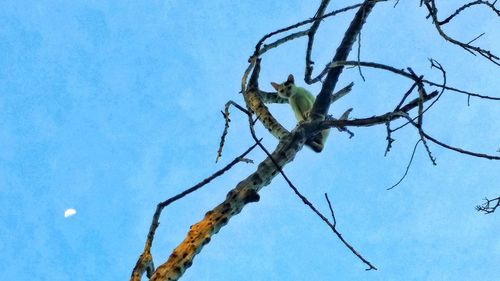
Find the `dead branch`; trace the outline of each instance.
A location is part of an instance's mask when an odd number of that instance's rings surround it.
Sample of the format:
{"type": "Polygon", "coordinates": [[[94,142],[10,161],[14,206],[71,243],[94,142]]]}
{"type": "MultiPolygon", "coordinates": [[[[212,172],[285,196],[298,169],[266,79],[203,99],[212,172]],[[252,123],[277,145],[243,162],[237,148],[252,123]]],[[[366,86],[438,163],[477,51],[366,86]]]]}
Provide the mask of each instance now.
{"type": "Polygon", "coordinates": [[[304,80],[306,83],[311,84],[311,77],[313,69],[312,65],[315,63],[311,61],[312,48],[314,43],[314,39],[317,29],[318,29],[325,11],[329,3],[329,0],[323,0],[320,5],[314,17],[314,18],[318,18],[313,23],[308,31],[307,36],[308,34],[308,39],[306,51],[305,65],[306,65],[305,69],[305,73],[304,80]]]}
{"type": "Polygon", "coordinates": [[[495,5],[497,1],[495,1],[491,3],[488,1],[476,0],[478,1],[473,1],[469,3],[465,4],[457,9],[457,10],[445,19],[441,21],[438,21],[438,24],[442,26],[448,23],[455,17],[460,13],[466,9],[476,5],[484,5],[490,8],[493,12],[497,14],[497,16],[500,16],[500,10],[495,7],[495,5]]]}
{"type": "MultiPolygon", "coordinates": [[[[464,154],[476,157],[483,158],[491,160],[500,160],[500,157],[498,156],[491,155],[480,153],[470,151],[455,147],[444,143],[434,138],[428,134],[423,131],[422,132],[423,136],[427,139],[438,145],[450,150],[452,150],[461,154],[464,154]]],[[[418,124],[415,123],[412,118],[405,113],[401,115],[406,118],[413,126],[418,127],[418,124]]]]}
{"type": "Polygon", "coordinates": [[[249,112],[235,102],[233,101],[228,101],[225,106],[225,110],[221,112],[224,118],[225,122],[225,126],[223,132],[221,136],[221,139],[215,162],[218,162],[219,158],[221,157],[223,148],[225,142],[225,138],[228,132],[230,120],[229,115],[230,115],[229,111],[229,107],[232,105],[236,107],[247,114],[249,114],[249,112]]]}
{"type": "MultiPolygon", "coordinates": [[[[349,6],[327,13],[320,17],[314,17],[311,19],[305,20],[301,22],[282,28],[270,33],[263,36],[258,42],[255,47],[254,53],[251,57],[259,57],[269,49],[262,51],[261,48],[265,40],[275,35],[286,32],[298,27],[320,20],[337,15],[338,14],[357,8],[363,5],[362,2],[361,4],[357,4],[349,6]]],[[[308,33],[306,33],[300,36],[304,36],[308,33]]],[[[384,0],[379,0],[382,1],[384,0]]]]}
{"type": "MultiPolygon", "coordinates": [[[[449,36],[443,31],[442,27],[443,23],[438,20],[437,12],[438,10],[435,3],[435,0],[422,0],[421,4],[423,3],[427,9],[429,13],[429,17],[431,17],[434,25],[440,36],[447,41],[458,46],[462,48],[468,52],[474,55],[478,54],[482,56],[496,65],[500,66],[500,58],[489,51],[476,46],[470,44],[477,39],[477,38],[465,43],[455,39],[449,36]]],[[[494,7],[495,2],[491,4],[485,1],[479,1],[488,3],[492,10],[496,12],[499,17],[500,15],[499,11],[494,7]]],[[[459,10],[457,14],[461,11],[471,6],[471,5],[468,6],[462,6],[459,10]]],[[[453,14],[448,18],[450,19],[457,15],[453,14]]],[[[444,20],[446,24],[449,21],[444,20]]]]}
{"type": "Polygon", "coordinates": [[[245,156],[249,154],[260,142],[260,140],[247,149],[247,150],[224,167],[195,185],[172,197],[162,202],[157,205],[147,237],[144,249],[137,262],[132,272],[131,281],[140,281],[142,276],[146,270],[147,272],[147,277],[151,278],[154,271],[153,259],[151,253],[151,248],[156,230],[159,225],[159,219],[164,208],[176,201],[198,190],[216,178],[222,175],[229,170],[235,165],[240,162],[245,162],[245,156]]]}
{"type": "Polygon", "coordinates": [[[475,209],[479,212],[483,212],[485,214],[489,214],[495,212],[496,210],[500,205],[500,197],[496,197],[498,198],[490,199],[484,198],[485,201],[486,202],[481,205],[477,205],[475,209]]]}
{"type": "Polygon", "coordinates": [[[407,175],[413,161],[414,156],[419,143],[423,140],[421,139],[419,139],[416,143],[412,152],[411,157],[405,171],[403,175],[399,180],[399,181],[390,187],[385,190],[390,190],[394,188],[400,184],[404,179],[407,175]]]}
{"type": "MultiPolygon", "coordinates": [[[[413,79],[412,75],[403,69],[399,69],[391,66],[379,63],[371,62],[366,62],[360,61],[362,62],[352,61],[338,61],[333,63],[328,64],[324,71],[326,74],[328,67],[334,67],[338,65],[348,66],[348,65],[352,66],[356,66],[359,64],[360,66],[373,68],[388,71],[410,79],[413,79]]],[[[428,85],[437,87],[443,89],[458,93],[460,93],[479,98],[483,99],[500,101],[500,97],[496,97],[484,95],[482,95],[452,87],[437,83],[429,80],[423,79],[422,82],[428,85]]]]}
{"type": "MultiPolygon", "coordinates": [[[[346,60],[356,39],[373,7],[375,6],[377,2],[366,0],[358,10],[350,24],[331,62],[343,61],[346,60]]],[[[327,116],[330,103],[330,97],[336,85],[344,66],[338,66],[330,68],[320,91],[317,96],[309,117],[313,120],[322,120],[327,116]]]]}

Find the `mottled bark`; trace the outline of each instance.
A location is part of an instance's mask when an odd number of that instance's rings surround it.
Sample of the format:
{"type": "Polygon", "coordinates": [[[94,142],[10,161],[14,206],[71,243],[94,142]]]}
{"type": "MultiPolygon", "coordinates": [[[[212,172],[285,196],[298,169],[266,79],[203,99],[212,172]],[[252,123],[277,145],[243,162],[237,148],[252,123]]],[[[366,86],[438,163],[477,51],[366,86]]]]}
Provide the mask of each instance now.
{"type": "Polygon", "coordinates": [[[244,95],[246,104],[255,114],[262,124],[272,135],[278,139],[280,139],[289,133],[287,129],[282,126],[274,117],[269,111],[267,107],[257,94],[253,91],[251,91],[244,95]]]}
{"type": "Polygon", "coordinates": [[[177,246],[166,262],[158,267],[156,271],[150,280],[160,281],[169,280],[178,280],[182,275],[186,269],[190,267],[196,254],[201,251],[204,245],[210,242],[212,236],[217,233],[222,227],[228,223],[231,218],[239,213],[249,203],[258,201],[259,197],[258,193],[264,186],[268,185],[271,181],[279,172],[279,167],[281,168],[293,160],[298,151],[304,146],[305,136],[301,128],[283,137],[275,151],[259,165],[256,171],[243,180],[233,189],[228,193],[225,200],[212,210],[207,212],[202,220],[191,226],[187,236],[181,244],[177,246]]]}

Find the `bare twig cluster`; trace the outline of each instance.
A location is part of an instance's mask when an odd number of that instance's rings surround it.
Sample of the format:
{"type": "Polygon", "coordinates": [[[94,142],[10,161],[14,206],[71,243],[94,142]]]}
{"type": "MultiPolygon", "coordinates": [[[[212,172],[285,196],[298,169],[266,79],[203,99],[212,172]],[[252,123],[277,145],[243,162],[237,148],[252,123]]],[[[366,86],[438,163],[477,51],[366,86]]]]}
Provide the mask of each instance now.
{"type": "Polygon", "coordinates": [[[484,199],[485,202],[481,205],[477,205],[475,209],[479,212],[484,212],[482,213],[489,214],[495,212],[496,210],[500,205],[500,197],[499,197],[491,199],[485,198],[484,199]]]}
{"type": "Polygon", "coordinates": [[[483,5],[488,7],[492,11],[500,18],[500,11],[495,7],[496,1],[490,3],[489,1],[473,1],[464,5],[459,8],[452,14],[445,19],[441,21],[438,18],[438,9],[435,0],[421,0],[420,4],[425,6],[429,12],[428,17],[432,18],[433,23],[440,36],[444,38],[445,40],[462,48],[468,52],[474,55],[479,54],[493,63],[500,66],[500,57],[496,56],[490,51],[477,46],[472,45],[472,43],[484,35],[484,32],[467,42],[460,41],[453,38],[443,31],[442,27],[456,17],[462,11],[475,5],[483,5]]]}

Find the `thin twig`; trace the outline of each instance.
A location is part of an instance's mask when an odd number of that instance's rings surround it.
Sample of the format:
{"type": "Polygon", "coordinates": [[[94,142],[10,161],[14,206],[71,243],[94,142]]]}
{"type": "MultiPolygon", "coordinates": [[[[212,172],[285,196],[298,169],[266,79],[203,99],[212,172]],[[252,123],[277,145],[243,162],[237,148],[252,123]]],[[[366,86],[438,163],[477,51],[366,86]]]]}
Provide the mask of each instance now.
{"type": "MultiPolygon", "coordinates": [[[[417,117],[413,118],[413,120],[415,120],[427,112],[430,108],[434,106],[443,94],[445,90],[445,88],[447,84],[447,79],[446,72],[442,66],[439,62],[433,59],[428,59],[431,63],[431,68],[436,68],[441,72],[443,77],[443,81],[442,85],[443,85],[439,94],[423,111],[419,113],[417,117]]],[[[424,86],[420,85],[425,81],[420,78],[421,79],[415,80],[416,85],[419,85],[419,89],[424,86]]],[[[394,129],[393,132],[397,131],[402,128],[409,124],[409,122],[407,122],[403,124],[394,129]]],[[[414,77],[416,77],[416,74],[412,73],[409,73],[414,77]]],[[[427,149],[428,147],[425,141],[423,142],[427,149]]],[[[470,94],[469,97],[470,99],[470,94]]]]}
{"type": "Polygon", "coordinates": [[[325,13],[322,17],[314,18],[302,21],[292,25],[282,28],[270,33],[263,36],[258,42],[255,47],[255,51],[254,52],[253,57],[256,57],[259,53],[260,55],[260,49],[264,42],[264,41],[273,36],[293,29],[313,22],[318,20],[327,18],[328,17],[334,16],[340,13],[346,12],[353,9],[357,8],[364,4],[361,3],[350,6],[345,7],[341,9],[335,10],[326,14],[325,13]]]}
{"type": "MultiPolygon", "coordinates": [[[[353,66],[360,65],[364,67],[369,67],[389,71],[402,76],[412,79],[412,76],[408,73],[401,69],[397,69],[397,68],[379,63],[371,62],[344,61],[336,61],[336,62],[328,64],[326,68],[333,67],[340,65],[345,65],[345,66],[349,65],[353,66]]],[[[500,101],[500,97],[495,97],[477,94],[472,92],[462,90],[452,87],[437,83],[424,79],[423,78],[422,82],[429,85],[459,93],[460,93],[483,99],[494,100],[500,101]]]]}
{"type": "Polygon", "coordinates": [[[384,156],[385,158],[390,151],[392,147],[392,143],[396,140],[392,138],[392,131],[390,127],[390,123],[389,121],[385,123],[386,125],[386,130],[387,134],[386,138],[387,142],[386,150],[385,151],[384,156]]]}
{"type": "Polygon", "coordinates": [[[333,226],[336,227],[336,220],[332,205],[330,201],[327,193],[324,194],[330,210],[333,222],[333,226]]]}
{"type": "MultiPolygon", "coordinates": [[[[490,160],[500,160],[500,157],[498,156],[491,155],[473,152],[459,148],[448,145],[434,138],[428,134],[424,132],[423,133],[424,137],[438,145],[448,149],[451,150],[464,154],[481,158],[489,159],[490,160]]],[[[409,120],[412,125],[416,127],[418,126],[412,119],[408,114],[403,114],[400,116],[404,117],[408,120],[409,120]]]]}
{"type": "Polygon", "coordinates": [[[401,107],[405,101],[406,99],[411,93],[418,84],[419,83],[422,81],[423,77],[424,76],[420,76],[416,81],[414,79],[414,82],[410,88],[403,96],[401,100],[394,110],[394,111],[398,111],[401,107]]]}
{"type": "Polygon", "coordinates": [[[484,35],[485,35],[485,33],[481,33],[481,34],[477,36],[468,42],[466,44],[468,45],[472,43],[484,35]]]}
{"type": "Polygon", "coordinates": [[[225,126],[223,132],[221,136],[221,139],[215,162],[217,163],[222,154],[222,152],[225,141],[226,136],[228,132],[230,120],[229,114],[230,116],[229,107],[232,105],[236,107],[242,111],[248,114],[248,111],[235,102],[230,100],[225,105],[225,110],[221,112],[224,118],[225,122],[225,126]]]}
{"type": "Polygon", "coordinates": [[[470,7],[474,5],[485,5],[492,9],[499,17],[500,15],[500,10],[498,10],[495,6],[496,1],[492,2],[494,3],[489,3],[489,1],[485,1],[477,0],[478,1],[473,1],[469,3],[465,4],[457,9],[456,11],[445,19],[441,21],[437,21],[439,25],[444,25],[448,23],[456,16],[461,12],[470,7]]]}
{"type": "Polygon", "coordinates": [[[260,56],[262,55],[271,49],[278,47],[280,45],[292,40],[299,38],[308,34],[308,30],[303,30],[305,31],[299,31],[286,36],[275,41],[269,44],[265,44],[261,50],[260,48],[258,55],[260,56]]]}
{"type": "Polygon", "coordinates": [[[399,181],[390,187],[385,190],[390,190],[399,185],[407,175],[408,172],[411,165],[417,148],[419,143],[423,140],[419,139],[416,143],[414,147],[413,152],[412,152],[410,160],[407,166],[404,174],[399,180],[399,181]]]}
{"type": "MultiPolygon", "coordinates": [[[[361,30],[358,35],[357,46],[357,58],[358,62],[362,60],[360,59],[361,47],[361,30]]],[[[359,73],[363,81],[367,81],[366,80],[362,72],[362,69],[360,65],[358,64],[357,68],[358,68],[359,73]]]]}
{"type": "Polygon", "coordinates": [[[316,19],[311,26],[307,34],[308,36],[308,40],[307,44],[306,53],[305,63],[306,65],[305,70],[305,74],[304,78],[305,82],[309,84],[313,70],[313,66],[311,66],[315,63],[311,61],[311,57],[312,49],[314,42],[314,37],[319,26],[321,22],[321,20],[328,5],[330,0],[322,0],[320,5],[314,17],[316,19]]]}
{"type": "Polygon", "coordinates": [[[424,133],[424,136],[428,139],[436,144],[448,149],[464,154],[486,159],[493,160],[500,160],[500,157],[486,154],[478,153],[466,150],[448,145],[432,137],[426,133],[424,133]]]}
{"type": "MultiPolygon", "coordinates": [[[[418,84],[418,92],[419,96],[418,101],[418,113],[417,120],[418,130],[420,137],[420,138],[423,143],[429,157],[433,165],[437,165],[435,160],[437,160],[432,155],[432,154],[423,134],[423,108],[424,100],[427,95],[427,94],[423,85],[421,81],[418,84]]],[[[418,77],[416,75],[411,68],[408,68],[408,70],[414,77],[418,77]]]]}

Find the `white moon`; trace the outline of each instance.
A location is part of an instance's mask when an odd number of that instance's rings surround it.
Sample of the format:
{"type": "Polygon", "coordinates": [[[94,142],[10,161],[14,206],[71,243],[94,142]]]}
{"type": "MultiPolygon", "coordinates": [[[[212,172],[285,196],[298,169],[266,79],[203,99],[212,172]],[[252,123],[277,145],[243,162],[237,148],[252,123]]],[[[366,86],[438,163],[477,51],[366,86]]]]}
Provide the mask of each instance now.
{"type": "Polygon", "coordinates": [[[66,210],[65,209],[64,216],[66,218],[67,218],[76,214],[77,213],[75,209],[71,208],[70,208],[66,210]]]}

